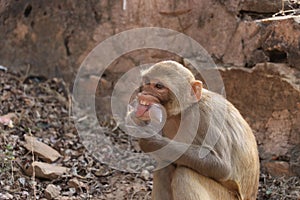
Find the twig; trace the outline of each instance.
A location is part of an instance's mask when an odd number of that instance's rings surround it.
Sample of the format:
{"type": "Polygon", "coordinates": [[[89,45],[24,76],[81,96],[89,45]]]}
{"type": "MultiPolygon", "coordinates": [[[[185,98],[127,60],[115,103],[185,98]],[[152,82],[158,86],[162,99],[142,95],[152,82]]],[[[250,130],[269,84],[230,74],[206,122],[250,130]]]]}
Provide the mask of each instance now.
{"type": "Polygon", "coordinates": [[[123,10],[126,10],[127,4],[127,0],[123,0],[123,10]]]}
{"type": "Polygon", "coordinates": [[[272,15],[272,17],[275,17],[281,14],[285,16],[287,13],[292,13],[289,15],[296,16],[298,15],[296,14],[300,14],[300,9],[292,9],[290,10],[282,10],[272,15]]]}
{"type": "Polygon", "coordinates": [[[70,127],[71,123],[72,109],[72,98],[70,94],[68,94],[68,115],[69,115],[68,120],[68,124],[70,127]]]}
{"type": "MultiPolygon", "coordinates": [[[[36,188],[35,173],[35,168],[33,165],[32,177],[33,187],[34,199],[36,200],[37,198],[36,192],[36,188]]],[[[34,143],[34,138],[31,132],[31,129],[29,127],[29,134],[31,137],[32,142],[31,140],[32,147],[31,145],[32,160],[32,164],[33,163],[35,162],[34,155],[34,147],[33,149],[34,143]]]]}
{"type": "Polygon", "coordinates": [[[29,64],[28,63],[25,74],[22,78],[22,82],[24,82],[28,76],[30,69],[31,69],[31,65],[29,64]]]}
{"type": "Polygon", "coordinates": [[[134,191],[130,198],[130,200],[133,200],[135,193],[136,195],[138,191],[134,191]]]}
{"type": "Polygon", "coordinates": [[[14,183],[14,174],[13,170],[14,172],[13,160],[10,161],[11,167],[11,175],[12,183],[14,183]]]}
{"type": "Polygon", "coordinates": [[[147,200],[150,195],[151,192],[149,192],[144,196],[144,200],[145,198],[147,200]]]}
{"type": "Polygon", "coordinates": [[[279,20],[292,19],[292,18],[296,20],[296,19],[300,18],[300,16],[294,15],[287,15],[283,16],[279,16],[262,19],[256,20],[254,21],[259,22],[263,22],[274,21],[279,20]]]}

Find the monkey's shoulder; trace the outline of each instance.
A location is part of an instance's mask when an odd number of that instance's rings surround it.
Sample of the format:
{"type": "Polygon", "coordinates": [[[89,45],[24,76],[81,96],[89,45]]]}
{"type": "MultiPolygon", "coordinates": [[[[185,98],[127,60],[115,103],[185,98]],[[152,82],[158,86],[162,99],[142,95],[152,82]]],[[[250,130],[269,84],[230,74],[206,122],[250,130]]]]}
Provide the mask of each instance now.
{"type": "Polygon", "coordinates": [[[227,131],[233,133],[229,135],[233,135],[240,136],[245,134],[248,135],[253,135],[252,131],[249,125],[236,107],[224,97],[221,95],[208,90],[204,89],[202,94],[202,98],[199,102],[200,117],[202,115],[202,119],[206,119],[207,123],[212,125],[212,123],[215,128],[219,128],[223,131],[227,131]]]}
{"type": "Polygon", "coordinates": [[[201,108],[207,108],[207,106],[212,113],[212,111],[216,112],[220,111],[224,111],[228,112],[228,111],[240,114],[237,108],[229,101],[222,95],[219,94],[206,89],[203,89],[201,98],[199,102],[200,109],[201,108]]]}

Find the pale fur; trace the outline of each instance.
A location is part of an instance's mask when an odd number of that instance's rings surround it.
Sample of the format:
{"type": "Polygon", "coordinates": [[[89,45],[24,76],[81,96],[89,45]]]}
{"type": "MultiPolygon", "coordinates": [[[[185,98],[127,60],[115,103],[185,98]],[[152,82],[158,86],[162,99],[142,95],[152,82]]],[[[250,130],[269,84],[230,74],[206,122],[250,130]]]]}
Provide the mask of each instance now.
{"type": "MultiPolygon", "coordinates": [[[[191,103],[191,86],[186,86],[195,80],[193,74],[179,63],[172,61],[165,61],[156,64],[141,73],[142,75],[162,81],[178,98],[183,104],[180,109],[179,101],[173,99],[167,106],[168,118],[179,114],[184,115],[194,109],[199,109],[200,115],[200,121],[197,135],[189,146],[187,151],[177,160],[173,164],[154,173],[154,186],[152,194],[152,200],[214,200],[222,199],[231,200],[255,200],[257,195],[259,172],[259,162],[256,141],[251,129],[235,107],[222,96],[204,89],[203,90],[201,100],[197,103],[191,103]],[[205,157],[200,159],[198,154],[201,146],[211,152],[205,157]]],[[[140,140],[140,145],[143,151],[147,152],[159,149],[170,143],[172,136],[167,136],[174,134],[165,129],[164,137],[154,137],[140,140]]],[[[176,142],[170,145],[170,154],[189,144],[190,141],[188,133],[181,138],[177,138],[176,142]]],[[[162,158],[162,160],[169,160],[167,155],[162,158]]],[[[158,157],[165,155],[155,155],[158,157]]],[[[171,132],[175,132],[172,128],[171,132]]]]}

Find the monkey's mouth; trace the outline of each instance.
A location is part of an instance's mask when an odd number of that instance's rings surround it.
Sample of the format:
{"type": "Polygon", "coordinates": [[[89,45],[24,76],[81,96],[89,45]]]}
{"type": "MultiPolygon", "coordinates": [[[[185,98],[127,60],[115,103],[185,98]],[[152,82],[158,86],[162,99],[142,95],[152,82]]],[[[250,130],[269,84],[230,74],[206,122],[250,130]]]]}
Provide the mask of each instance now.
{"type": "Polygon", "coordinates": [[[145,100],[140,100],[139,105],[138,103],[137,108],[135,114],[137,118],[139,118],[146,115],[148,112],[152,104],[152,103],[144,101],[145,100]]]}
{"type": "Polygon", "coordinates": [[[153,95],[146,92],[143,92],[138,94],[138,104],[136,108],[135,116],[140,119],[143,120],[149,120],[150,118],[149,114],[149,110],[153,104],[160,104],[160,102],[159,98],[153,95]]]}

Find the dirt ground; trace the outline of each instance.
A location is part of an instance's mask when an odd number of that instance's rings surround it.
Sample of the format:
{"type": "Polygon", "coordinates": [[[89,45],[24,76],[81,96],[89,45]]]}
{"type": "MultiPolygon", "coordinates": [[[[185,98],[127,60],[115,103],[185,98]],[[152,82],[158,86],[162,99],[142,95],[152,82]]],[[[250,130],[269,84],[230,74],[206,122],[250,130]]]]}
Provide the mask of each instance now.
{"type": "MultiPolygon", "coordinates": [[[[70,94],[64,82],[59,79],[55,79],[47,80],[41,77],[27,77],[24,75],[18,75],[0,70],[0,117],[9,113],[13,113],[12,118],[13,124],[6,125],[0,122],[0,199],[41,199],[45,198],[45,189],[49,184],[53,184],[59,188],[59,199],[150,199],[152,184],[152,175],[142,174],[135,174],[120,172],[96,161],[85,149],[79,138],[70,114],[70,94]],[[33,161],[40,161],[40,158],[24,148],[24,134],[35,136],[40,141],[56,149],[63,157],[56,161],[55,164],[66,167],[70,169],[70,173],[55,179],[41,179],[34,176],[29,176],[25,173],[27,169],[33,161]],[[76,180],[77,184],[73,185],[71,180],[76,180]]],[[[284,178],[273,177],[263,172],[260,177],[259,195],[258,200],[300,200],[300,177],[284,178]]],[[[118,134],[111,134],[115,138],[118,134]]]]}

